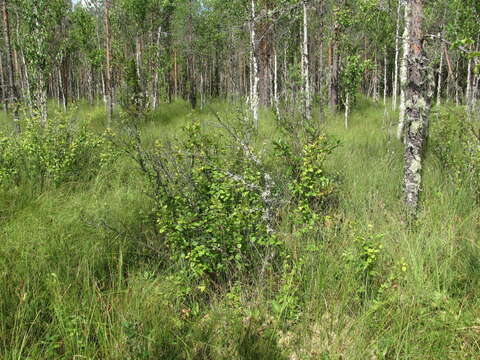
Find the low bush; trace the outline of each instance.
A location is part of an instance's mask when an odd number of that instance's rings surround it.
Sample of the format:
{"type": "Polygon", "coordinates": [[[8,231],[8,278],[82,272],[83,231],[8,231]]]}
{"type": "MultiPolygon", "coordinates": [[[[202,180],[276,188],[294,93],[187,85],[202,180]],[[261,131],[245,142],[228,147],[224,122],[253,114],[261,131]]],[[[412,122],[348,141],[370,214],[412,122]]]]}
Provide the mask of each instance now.
{"type": "Polygon", "coordinates": [[[22,132],[16,136],[7,136],[0,133],[0,186],[20,186],[28,183],[41,191],[48,186],[57,186],[65,182],[85,180],[95,175],[99,168],[109,162],[113,155],[104,138],[87,129],[87,122],[75,122],[68,113],[59,113],[50,118],[45,126],[41,126],[37,118],[27,119],[22,132]]]}
{"type": "Polygon", "coordinates": [[[154,200],[154,218],[159,240],[158,246],[167,245],[172,260],[184,265],[183,270],[197,278],[207,276],[211,279],[217,281],[226,276],[231,279],[245,271],[259,270],[262,274],[266,266],[275,255],[280,253],[282,242],[277,230],[282,215],[289,212],[301,222],[307,221],[307,226],[318,225],[316,214],[322,211],[320,203],[333,192],[332,182],[322,169],[324,161],[334,148],[319,131],[300,147],[299,153],[290,148],[291,140],[276,143],[281,155],[268,160],[261,156],[264,152],[256,150],[249,139],[254,138],[254,131],[245,124],[224,123],[219,119],[222,130],[217,134],[210,134],[202,130],[199,122],[194,120],[184,127],[183,134],[172,143],[156,142],[152,149],[145,149],[134,125],[130,124],[123,140],[117,139],[123,149],[136,161],[149,182],[149,194],[154,200]],[[291,167],[286,178],[277,179],[274,169],[291,167]]]}

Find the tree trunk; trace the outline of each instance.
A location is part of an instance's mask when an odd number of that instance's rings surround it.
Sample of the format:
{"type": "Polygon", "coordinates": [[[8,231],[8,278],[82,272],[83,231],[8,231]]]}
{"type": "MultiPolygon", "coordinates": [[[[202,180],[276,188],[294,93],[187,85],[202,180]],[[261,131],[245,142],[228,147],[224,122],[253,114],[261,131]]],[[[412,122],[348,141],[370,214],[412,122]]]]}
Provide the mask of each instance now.
{"type": "Polygon", "coordinates": [[[467,107],[467,112],[469,119],[471,119],[472,111],[472,76],[471,78],[472,72],[472,64],[473,60],[471,58],[468,60],[467,73],[467,82],[466,86],[465,99],[467,107]]]}
{"type": "Polygon", "coordinates": [[[0,98],[4,105],[4,111],[7,112],[8,108],[8,102],[7,87],[6,82],[4,76],[4,72],[3,57],[1,53],[0,56],[0,98]]]}
{"type": "Polygon", "coordinates": [[[344,120],[345,128],[348,129],[348,121],[350,109],[350,99],[349,94],[347,91],[345,102],[345,107],[344,120]]]}
{"type": "Polygon", "coordinates": [[[153,82],[152,97],[151,102],[152,100],[152,107],[154,110],[157,109],[159,96],[159,78],[160,56],[161,56],[160,49],[161,31],[161,27],[158,27],[156,43],[156,52],[157,50],[155,65],[154,77],[153,82]]]}
{"type": "Polygon", "coordinates": [[[387,67],[388,66],[387,59],[387,50],[385,47],[384,52],[384,74],[383,78],[384,82],[383,87],[384,92],[383,97],[383,102],[385,107],[386,107],[387,101],[388,90],[387,67]]]}
{"type": "Polygon", "coordinates": [[[411,212],[415,212],[418,206],[422,183],[422,165],[423,153],[428,127],[428,118],[430,107],[430,86],[428,66],[428,62],[423,47],[423,0],[408,0],[411,5],[410,10],[407,14],[409,21],[408,31],[409,37],[409,49],[407,63],[407,83],[405,95],[406,111],[405,110],[406,122],[405,155],[404,178],[405,202],[408,208],[411,212]]]}
{"type": "Polygon", "coordinates": [[[397,108],[398,80],[399,74],[398,68],[399,56],[399,44],[400,26],[401,10],[401,6],[402,2],[398,0],[397,13],[396,31],[395,38],[395,61],[394,76],[392,94],[392,109],[395,111],[397,108]]]}
{"type": "Polygon", "coordinates": [[[273,90],[274,94],[274,105],[275,113],[279,115],[279,103],[278,84],[278,64],[277,51],[275,46],[274,51],[274,86],[273,90]]]}
{"type": "Polygon", "coordinates": [[[438,72],[437,91],[437,97],[436,102],[437,106],[440,106],[441,104],[442,83],[442,81],[443,63],[444,57],[443,52],[441,49],[441,54],[439,67],[438,72]]]}
{"type": "Polygon", "coordinates": [[[402,140],[404,133],[405,122],[406,102],[406,96],[407,76],[407,67],[408,59],[410,48],[409,44],[410,40],[409,38],[410,34],[409,31],[411,19],[410,15],[411,7],[411,0],[406,0],[404,12],[405,16],[405,26],[403,36],[403,51],[401,67],[400,76],[401,91],[400,98],[400,105],[399,120],[397,132],[397,139],[402,140]]]}
{"type": "Polygon", "coordinates": [[[309,63],[308,40],[308,10],[306,0],[303,0],[303,33],[302,56],[302,69],[303,85],[304,107],[304,117],[306,121],[311,121],[311,95],[310,90],[309,67],[309,63]]]}
{"type": "Polygon", "coordinates": [[[456,106],[459,106],[460,104],[460,87],[458,83],[458,77],[459,63],[459,59],[457,59],[454,76],[455,94],[455,98],[456,106]]]}
{"type": "Polygon", "coordinates": [[[409,33],[411,18],[411,0],[406,0],[405,3],[404,13],[405,19],[405,28],[403,32],[403,49],[402,62],[400,72],[400,110],[397,133],[397,139],[402,140],[404,133],[405,122],[406,100],[406,95],[405,95],[407,83],[407,67],[408,59],[410,48],[410,38],[409,40],[410,33],[409,33]]]}
{"type": "Polygon", "coordinates": [[[379,101],[379,78],[378,71],[379,65],[377,60],[377,56],[375,53],[375,68],[373,72],[373,95],[374,101],[377,105],[379,101]]]}
{"type": "Polygon", "coordinates": [[[255,24],[255,17],[256,13],[255,8],[255,0],[251,0],[251,13],[250,34],[250,38],[252,66],[251,73],[252,71],[251,100],[251,110],[253,115],[253,119],[254,127],[258,129],[258,124],[259,120],[258,115],[259,109],[259,105],[258,86],[259,82],[258,61],[256,41],[255,24]]]}
{"type": "Polygon", "coordinates": [[[338,60],[339,60],[337,52],[337,44],[335,39],[332,39],[330,45],[329,52],[330,74],[329,96],[330,100],[330,107],[332,111],[336,111],[338,104],[338,82],[339,78],[338,69],[338,60]]]}
{"type": "Polygon", "coordinates": [[[14,128],[17,133],[20,132],[20,127],[18,114],[19,110],[19,98],[17,88],[15,82],[15,72],[13,64],[13,54],[10,33],[9,15],[7,5],[7,0],[2,0],[2,13],[4,33],[4,39],[6,50],[7,50],[6,63],[8,82],[8,89],[7,93],[9,98],[9,100],[6,107],[8,112],[8,105],[11,104],[14,124],[14,128]]]}
{"type": "Polygon", "coordinates": [[[188,61],[187,67],[188,65],[187,71],[189,88],[188,93],[189,91],[189,101],[193,110],[196,108],[197,99],[196,88],[195,65],[195,59],[193,51],[193,17],[192,13],[193,9],[193,5],[192,0],[190,0],[190,12],[188,18],[188,43],[189,45],[187,63],[188,61]]]}
{"type": "Polygon", "coordinates": [[[110,0],[105,0],[104,22],[106,39],[106,70],[105,85],[105,89],[107,112],[107,118],[108,126],[110,126],[112,121],[113,113],[113,99],[112,82],[111,59],[111,40],[110,25],[109,16],[110,0]]]}

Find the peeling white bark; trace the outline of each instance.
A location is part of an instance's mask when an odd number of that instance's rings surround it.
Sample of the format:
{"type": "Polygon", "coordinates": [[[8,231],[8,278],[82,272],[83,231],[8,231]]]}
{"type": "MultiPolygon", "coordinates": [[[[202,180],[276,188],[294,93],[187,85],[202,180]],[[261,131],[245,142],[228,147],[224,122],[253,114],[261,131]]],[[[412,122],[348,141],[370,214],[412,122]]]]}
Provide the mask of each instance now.
{"type": "Polygon", "coordinates": [[[252,115],[255,128],[258,128],[259,116],[259,97],[258,93],[259,79],[258,62],[256,41],[255,22],[255,16],[256,12],[255,7],[255,0],[251,0],[251,15],[250,30],[251,56],[252,66],[251,73],[252,71],[251,99],[250,97],[252,115]]]}
{"type": "Polygon", "coordinates": [[[404,133],[405,115],[406,106],[405,101],[405,89],[407,82],[407,64],[409,49],[409,29],[411,20],[409,14],[411,7],[410,0],[406,0],[404,8],[405,20],[405,26],[403,36],[403,52],[401,68],[400,75],[401,93],[400,98],[400,107],[399,120],[397,132],[397,137],[400,141],[402,138],[404,133]]]}
{"type": "Polygon", "coordinates": [[[397,13],[396,31],[395,42],[395,64],[393,85],[392,96],[392,109],[395,111],[397,108],[398,80],[399,74],[398,68],[399,58],[399,36],[400,28],[401,8],[402,2],[398,0],[397,13]]]}

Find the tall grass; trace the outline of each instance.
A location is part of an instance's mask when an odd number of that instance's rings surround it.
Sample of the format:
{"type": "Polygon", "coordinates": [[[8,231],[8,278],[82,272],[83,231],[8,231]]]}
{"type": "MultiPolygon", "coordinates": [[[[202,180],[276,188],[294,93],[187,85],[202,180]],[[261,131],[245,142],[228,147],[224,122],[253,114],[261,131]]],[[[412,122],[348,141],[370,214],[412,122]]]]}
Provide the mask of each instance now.
{"type": "MultiPolygon", "coordinates": [[[[385,121],[383,107],[363,101],[351,117],[349,129],[344,129],[341,116],[328,116],[324,129],[342,142],[328,161],[328,171],[338,175],[338,203],[324,221],[325,225],[315,236],[296,236],[286,239],[290,258],[281,269],[271,269],[264,281],[248,278],[220,288],[192,291],[198,284],[184,281],[162,256],[148,248],[150,233],[147,216],[151,205],[143,193],[144,181],[129,159],[121,159],[89,183],[63,185],[34,197],[27,189],[3,189],[0,195],[0,359],[15,359],[475,359],[479,357],[480,306],[478,294],[480,275],[479,226],[480,210],[473,201],[471,190],[453,185],[432,155],[427,153],[422,207],[416,224],[406,224],[402,202],[403,149],[394,137],[393,113],[385,121]],[[363,250],[375,249],[377,255],[368,271],[359,271],[365,260],[363,250]]],[[[141,134],[147,142],[174,135],[190,116],[200,117],[207,127],[215,120],[210,108],[191,113],[186,103],[178,102],[150,114],[141,124],[141,134]]],[[[103,109],[81,106],[76,116],[93,118],[92,125],[99,130],[105,125],[103,109]]],[[[278,136],[272,114],[266,111],[262,115],[262,132],[266,138],[278,136]]],[[[233,115],[234,109],[221,103],[211,105],[216,112],[233,115]]]]}

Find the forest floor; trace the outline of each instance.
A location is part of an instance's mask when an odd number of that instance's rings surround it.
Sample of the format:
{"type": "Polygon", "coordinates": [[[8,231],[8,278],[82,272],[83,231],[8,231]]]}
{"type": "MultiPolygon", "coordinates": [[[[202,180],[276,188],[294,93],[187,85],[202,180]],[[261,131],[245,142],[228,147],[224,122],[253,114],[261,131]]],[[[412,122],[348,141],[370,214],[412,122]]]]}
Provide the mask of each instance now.
{"type": "MultiPolygon", "coordinates": [[[[142,192],[142,181],[130,161],[120,160],[87,183],[68,183],[34,196],[27,187],[0,190],[0,359],[24,359],[369,359],[480,359],[480,212],[470,188],[454,185],[429,149],[426,155],[422,208],[414,225],[406,223],[402,199],[403,145],[395,139],[394,113],[385,122],[383,107],[364,102],[353,112],[348,130],[344,128],[341,115],[327,117],[325,130],[340,140],[340,145],[327,160],[327,171],[337,174],[337,206],[328,214],[322,234],[313,238],[292,239],[288,246],[293,262],[279,277],[272,274],[261,282],[249,279],[191,295],[192,284],[181,281],[172,269],[156,262],[138,242],[150,235],[141,222],[141,214],[150,211],[149,204],[142,192]],[[107,232],[99,219],[105,219],[117,232],[107,232]]],[[[141,130],[146,141],[174,133],[187,118],[200,117],[205,123],[214,119],[208,110],[191,113],[186,103],[163,106],[141,130]]],[[[79,110],[78,116],[91,116],[99,128],[103,111],[84,107],[79,110]]],[[[263,113],[264,135],[270,137],[274,127],[271,114],[263,113]]],[[[228,106],[216,105],[218,111],[230,111],[228,106]]]]}

